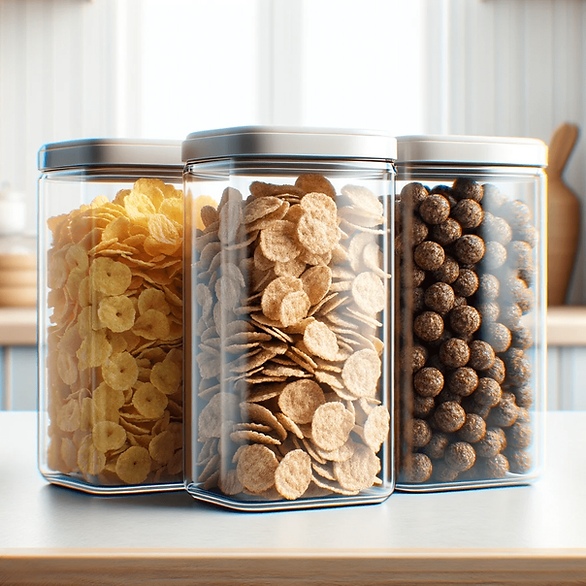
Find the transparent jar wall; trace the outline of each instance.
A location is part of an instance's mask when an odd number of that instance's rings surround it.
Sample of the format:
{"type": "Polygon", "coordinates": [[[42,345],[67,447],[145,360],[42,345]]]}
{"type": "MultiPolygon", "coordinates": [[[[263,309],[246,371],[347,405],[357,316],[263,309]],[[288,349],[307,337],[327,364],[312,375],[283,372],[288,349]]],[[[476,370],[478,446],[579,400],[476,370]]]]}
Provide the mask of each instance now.
{"type": "Polygon", "coordinates": [[[398,385],[400,389],[400,449],[397,490],[427,491],[529,483],[539,475],[543,461],[546,365],[545,314],[545,180],[541,168],[438,168],[404,165],[398,174],[397,270],[399,281],[398,385]]]}
{"type": "Polygon", "coordinates": [[[187,164],[184,184],[190,229],[186,227],[186,299],[186,352],[191,392],[186,392],[186,488],[196,498],[241,510],[269,510],[379,502],[390,496],[394,485],[392,414],[393,297],[390,293],[393,262],[389,241],[393,230],[394,170],[392,164],[354,161],[258,160],[246,159],[187,164]]]}
{"type": "Polygon", "coordinates": [[[181,170],[164,170],[125,169],[116,175],[111,169],[44,173],[39,181],[39,470],[50,482],[94,493],[119,493],[182,489],[182,428],[183,420],[182,375],[183,338],[182,331],[182,272],[183,206],[181,170]]]}

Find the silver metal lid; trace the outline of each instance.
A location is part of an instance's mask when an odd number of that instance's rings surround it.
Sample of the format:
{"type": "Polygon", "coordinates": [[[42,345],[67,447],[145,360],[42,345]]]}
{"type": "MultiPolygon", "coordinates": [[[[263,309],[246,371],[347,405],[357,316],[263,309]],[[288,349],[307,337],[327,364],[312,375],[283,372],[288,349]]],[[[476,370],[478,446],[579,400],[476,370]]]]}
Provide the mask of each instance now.
{"type": "Polygon", "coordinates": [[[376,131],[303,127],[294,127],[246,126],[196,132],[188,135],[182,146],[182,160],[189,162],[221,158],[255,156],[285,156],[297,158],[311,157],[328,158],[347,158],[377,160],[396,159],[397,152],[396,139],[384,133],[376,131]]]}
{"type": "Polygon", "coordinates": [[[447,164],[451,163],[504,165],[517,166],[546,167],[548,160],[548,150],[545,143],[537,139],[452,135],[413,135],[397,137],[398,151],[398,164],[411,163],[436,163],[447,164]]]}
{"type": "Polygon", "coordinates": [[[57,170],[90,167],[176,167],[179,171],[184,167],[181,158],[181,141],[128,139],[118,138],[92,138],[53,143],[44,145],[38,152],[38,169],[43,172],[57,170]]]}

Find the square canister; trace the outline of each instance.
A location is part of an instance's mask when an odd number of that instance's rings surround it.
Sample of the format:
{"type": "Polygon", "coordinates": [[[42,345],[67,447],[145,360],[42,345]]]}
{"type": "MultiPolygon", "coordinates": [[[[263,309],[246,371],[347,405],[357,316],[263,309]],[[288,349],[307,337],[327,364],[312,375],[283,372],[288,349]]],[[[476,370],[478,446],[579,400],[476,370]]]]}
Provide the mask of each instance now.
{"type": "Polygon", "coordinates": [[[182,489],[183,456],[183,344],[182,289],[183,198],[180,141],[151,141],[99,138],[47,144],[39,150],[39,288],[38,301],[39,319],[38,342],[39,380],[39,468],[44,477],[52,483],[92,493],[110,494],[182,489]]]}
{"type": "Polygon", "coordinates": [[[396,140],[380,132],[335,129],[240,127],[193,133],[184,142],[186,213],[185,251],[186,345],[186,488],[193,497],[234,509],[257,511],[381,502],[391,494],[394,485],[393,384],[393,265],[392,244],[396,140]]]}
{"type": "Polygon", "coordinates": [[[545,317],[546,182],[547,146],[535,139],[461,136],[407,136],[398,138],[398,184],[396,254],[399,279],[398,321],[400,325],[398,338],[400,406],[400,439],[397,489],[408,491],[428,491],[525,484],[538,477],[543,465],[543,439],[545,410],[546,352],[545,317]]]}

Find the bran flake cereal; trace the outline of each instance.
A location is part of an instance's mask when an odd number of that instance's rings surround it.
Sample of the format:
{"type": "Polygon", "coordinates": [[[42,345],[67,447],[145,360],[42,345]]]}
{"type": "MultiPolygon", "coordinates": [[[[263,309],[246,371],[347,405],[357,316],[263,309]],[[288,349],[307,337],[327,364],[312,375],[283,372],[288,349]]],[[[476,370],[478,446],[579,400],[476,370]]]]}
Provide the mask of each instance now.
{"type": "MultiPolygon", "coordinates": [[[[250,196],[230,188],[224,190],[216,216],[210,211],[204,230],[195,230],[192,252],[197,270],[193,286],[198,400],[197,445],[198,481],[204,489],[239,498],[295,500],[318,495],[350,496],[382,483],[379,477],[383,445],[390,431],[390,413],[383,403],[382,361],[385,345],[381,336],[389,276],[383,268],[382,234],[386,231],[385,209],[382,200],[362,185],[343,186],[339,195],[327,177],[311,173],[300,176],[294,185],[276,185],[255,181],[250,186],[250,196]],[[334,466],[344,464],[336,476],[334,466]]],[[[150,381],[156,386],[153,376],[160,363],[151,366],[150,381]]]]}

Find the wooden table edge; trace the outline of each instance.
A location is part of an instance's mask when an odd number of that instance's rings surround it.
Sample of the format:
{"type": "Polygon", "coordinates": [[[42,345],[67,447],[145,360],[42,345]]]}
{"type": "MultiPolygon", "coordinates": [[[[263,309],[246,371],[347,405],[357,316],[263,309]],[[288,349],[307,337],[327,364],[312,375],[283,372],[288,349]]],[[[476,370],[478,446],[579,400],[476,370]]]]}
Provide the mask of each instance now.
{"type": "Polygon", "coordinates": [[[295,585],[316,584],[391,585],[486,584],[561,585],[582,583],[586,578],[586,548],[540,549],[395,549],[333,550],[277,549],[265,551],[257,549],[108,549],[8,549],[0,549],[0,576],[5,576],[10,585],[59,583],[65,586],[84,583],[84,576],[105,585],[121,583],[133,585],[171,581],[176,586],[191,584],[216,584],[295,585]]]}

